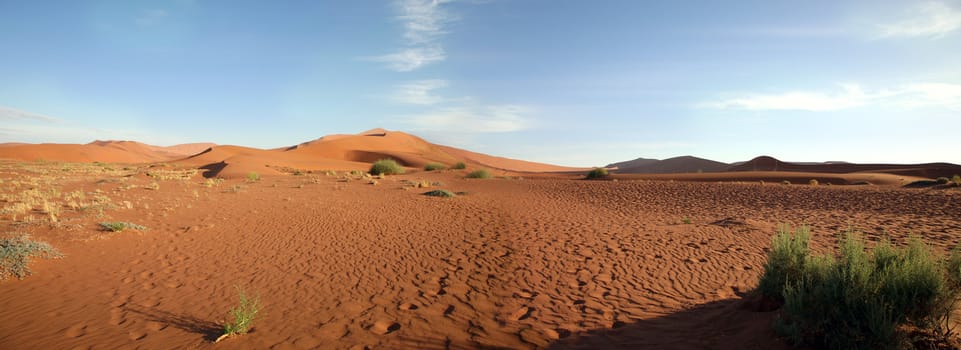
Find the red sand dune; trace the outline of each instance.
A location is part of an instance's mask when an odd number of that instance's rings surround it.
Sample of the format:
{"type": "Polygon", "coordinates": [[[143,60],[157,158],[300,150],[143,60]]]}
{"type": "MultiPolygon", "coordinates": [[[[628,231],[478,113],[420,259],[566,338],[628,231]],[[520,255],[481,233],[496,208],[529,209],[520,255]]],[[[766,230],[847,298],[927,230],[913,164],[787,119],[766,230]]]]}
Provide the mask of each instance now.
{"type": "Polygon", "coordinates": [[[926,178],[950,177],[956,174],[961,174],[961,165],[946,163],[902,164],[858,164],[838,162],[824,163],[799,163],[785,162],[769,156],[759,156],[747,162],[730,167],[727,171],[777,171],[831,173],[849,173],[860,172],[883,173],[926,178]]]}

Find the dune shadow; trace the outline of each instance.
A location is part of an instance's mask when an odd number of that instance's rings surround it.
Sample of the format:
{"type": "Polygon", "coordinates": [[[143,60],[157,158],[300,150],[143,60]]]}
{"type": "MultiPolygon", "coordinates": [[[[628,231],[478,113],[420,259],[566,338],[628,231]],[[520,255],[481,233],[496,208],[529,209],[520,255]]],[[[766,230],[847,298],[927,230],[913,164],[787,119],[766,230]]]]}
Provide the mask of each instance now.
{"type": "Polygon", "coordinates": [[[127,311],[144,316],[147,320],[162,323],[185,331],[202,335],[204,339],[211,342],[216,340],[223,332],[223,327],[217,323],[208,321],[188,315],[182,314],[178,314],[161,310],[132,306],[126,306],[123,308],[127,311]]]}
{"type": "Polygon", "coordinates": [[[772,327],[776,312],[758,312],[756,301],[741,299],[726,299],[695,306],[684,310],[660,316],[628,323],[614,322],[613,327],[573,333],[565,329],[552,329],[560,338],[547,345],[545,349],[558,350],[583,349],[790,349],[791,347],[777,336],[772,327]]]}
{"type": "Polygon", "coordinates": [[[221,161],[221,162],[208,164],[198,168],[202,170],[202,176],[205,178],[213,178],[217,176],[227,165],[225,162],[221,161]]]}

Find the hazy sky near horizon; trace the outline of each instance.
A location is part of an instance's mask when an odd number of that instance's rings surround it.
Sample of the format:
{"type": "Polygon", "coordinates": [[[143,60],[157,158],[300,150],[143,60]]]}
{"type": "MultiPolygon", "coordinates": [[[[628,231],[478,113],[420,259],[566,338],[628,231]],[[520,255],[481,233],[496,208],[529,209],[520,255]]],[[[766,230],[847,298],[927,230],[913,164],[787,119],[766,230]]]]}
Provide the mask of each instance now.
{"type": "Polygon", "coordinates": [[[592,166],[633,159],[692,155],[726,162],[743,161],[764,153],[788,161],[923,162],[961,160],[961,1],[571,1],[563,0],[229,1],[205,0],[127,1],[0,1],[0,142],[86,143],[96,139],[123,139],[163,145],[191,142],[210,142],[268,148],[291,145],[336,133],[355,133],[377,127],[406,131],[434,142],[500,156],[572,166],[592,166]]]}

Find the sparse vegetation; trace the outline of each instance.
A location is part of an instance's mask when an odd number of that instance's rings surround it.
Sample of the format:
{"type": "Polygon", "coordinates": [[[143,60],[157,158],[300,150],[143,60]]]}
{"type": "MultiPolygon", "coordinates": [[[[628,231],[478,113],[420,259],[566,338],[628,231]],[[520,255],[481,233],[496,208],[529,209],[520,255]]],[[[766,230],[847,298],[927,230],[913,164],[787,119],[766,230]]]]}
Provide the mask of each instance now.
{"type": "Polygon", "coordinates": [[[783,302],[782,318],[776,324],[777,330],[799,345],[804,344],[817,347],[836,349],[896,349],[906,347],[905,326],[942,339],[951,334],[948,319],[961,289],[961,255],[956,249],[946,261],[938,257],[919,239],[914,238],[904,247],[896,247],[884,239],[868,252],[865,248],[865,243],[856,232],[846,232],[841,239],[839,255],[811,255],[808,247],[809,229],[801,227],[792,235],[789,227],[781,227],[775,236],[757,290],[762,296],[783,302]]]}
{"type": "Polygon", "coordinates": [[[424,169],[427,171],[443,170],[447,168],[443,164],[437,163],[430,163],[426,165],[425,165],[424,169]]]}
{"type": "Polygon", "coordinates": [[[260,180],[261,179],[260,175],[256,172],[249,172],[246,176],[247,181],[250,182],[256,182],[260,180]]]}
{"type": "Polygon", "coordinates": [[[103,230],[113,232],[118,232],[122,231],[126,229],[141,230],[146,230],[146,227],[128,222],[101,222],[99,224],[103,230]]]}
{"type": "Polygon", "coordinates": [[[819,185],[819,181],[816,179],[813,179],[809,180],[809,185],[812,186],[817,186],[819,185]]]}
{"type": "Polygon", "coordinates": [[[961,175],[955,174],[952,178],[952,182],[956,187],[961,186],[961,175]]]}
{"type": "Polygon", "coordinates": [[[0,239],[0,280],[3,280],[11,276],[22,279],[30,275],[29,263],[32,257],[49,258],[55,258],[62,257],[62,254],[47,243],[30,239],[29,235],[23,234],[18,234],[14,236],[0,239]]]}
{"type": "Polygon", "coordinates": [[[487,179],[491,177],[490,171],[486,169],[480,169],[472,172],[466,175],[466,178],[487,179]]]}
{"type": "Polygon", "coordinates": [[[260,297],[249,298],[246,294],[244,290],[238,287],[239,300],[239,304],[229,311],[229,315],[233,320],[224,322],[223,334],[214,342],[218,342],[223,339],[232,335],[237,335],[246,334],[250,329],[260,310],[260,297]]]}
{"type": "Polygon", "coordinates": [[[791,182],[788,180],[783,180],[782,183],[784,185],[791,185],[791,182]]]}
{"type": "Polygon", "coordinates": [[[587,179],[598,179],[607,177],[609,174],[607,169],[605,168],[597,167],[588,172],[586,176],[587,179]]]}
{"type": "Polygon", "coordinates": [[[681,220],[683,224],[689,225],[692,224],[692,220],[688,217],[683,217],[681,220]]]}
{"type": "Polygon", "coordinates": [[[948,184],[950,181],[951,180],[946,177],[939,177],[936,179],[936,183],[939,184],[948,184]]]}
{"type": "Polygon", "coordinates": [[[404,168],[393,159],[382,159],[373,163],[369,171],[370,175],[389,175],[402,174],[405,172],[404,168]]]}
{"type": "Polygon", "coordinates": [[[456,196],[456,194],[447,190],[439,189],[435,190],[434,190],[427,192],[423,194],[429,196],[440,197],[451,198],[456,196]]]}
{"type": "Polygon", "coordinates": [[[466,169],[466,164],[463,162],[458,162],[451,166],[451,169],[460,170],[466,169]]]}

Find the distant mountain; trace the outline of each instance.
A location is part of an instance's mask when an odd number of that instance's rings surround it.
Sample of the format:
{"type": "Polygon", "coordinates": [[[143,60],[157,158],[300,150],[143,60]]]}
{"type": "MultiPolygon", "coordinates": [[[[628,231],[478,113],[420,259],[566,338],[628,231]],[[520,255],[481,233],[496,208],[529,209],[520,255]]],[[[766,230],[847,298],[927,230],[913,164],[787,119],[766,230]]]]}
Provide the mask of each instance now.
{"type": "Polygon", "coordinates": [[[746,162],[731,166],[726,170],[733,172],[756,171],[777,171],[800,172],[831,173],[871,172],[931,178],[944,177],[949,177],[955,174],[961,174],[961,165],[946,163],[900,164],[859,164],[836,161],[816,163],[785,162],[769,156],[760,156],[746,162]]]}
{"type": "Polygon", "coordinates": [[[607,167],[617,166],[616,173],[653,174],[684,173],[709,172],[717,172],[726,171],[729,166],[728,164],[711,160],[690,156],[682,156],[661,160],[640,158],[630,161],[614,163],[607,167]]]}

